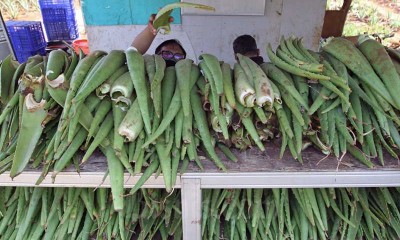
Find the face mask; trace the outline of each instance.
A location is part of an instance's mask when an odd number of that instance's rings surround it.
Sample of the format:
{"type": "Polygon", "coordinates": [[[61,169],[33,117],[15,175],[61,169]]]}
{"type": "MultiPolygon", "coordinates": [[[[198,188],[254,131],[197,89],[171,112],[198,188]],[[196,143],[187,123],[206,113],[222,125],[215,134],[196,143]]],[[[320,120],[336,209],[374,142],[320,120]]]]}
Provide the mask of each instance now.
{"type": "Polygon", "coordinates": [[[172,60],[165,60],[166,64],[166,67],[175,66],[176,62],[172,60]]]}
{"type": "Polygon", "coordinates": [[[250,57],[251,61],[252,60],[259,65],[263,63],[264,62],[263,57],[259,56],[255,56],[257,57],[250,57]]]}

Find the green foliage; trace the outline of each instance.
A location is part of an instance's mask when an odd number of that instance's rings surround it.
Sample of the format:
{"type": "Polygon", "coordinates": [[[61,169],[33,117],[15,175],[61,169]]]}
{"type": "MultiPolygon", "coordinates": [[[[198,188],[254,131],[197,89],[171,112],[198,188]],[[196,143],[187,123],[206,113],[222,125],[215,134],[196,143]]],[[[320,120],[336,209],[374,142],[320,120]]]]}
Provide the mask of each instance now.
{"type": "Polygon", "coordinates": [[[360,0],[356,0],[354,1],[353,1],[350,12],[355,15],[355,16],[361,20],[365,21],[365,20],[370,18],[375,12],[376,14],[376,8],[371,7],[371,5],[366,4],[364,1],[360,0]]]}
{"type": "MultiPolygon", "coordinates": [[[[399,30],[400,26],[400,15],[393,12],[387,11],[383,8],[378,10],[377,6],[378,2],[373,3],[372,1],[366,0],[353,0],[347,18],[344,28],[343,33],[344,36],[354,36],[365,33],[370,34],[377,34],[385,38],[392,35],[399,30]]],[[[326,9],[332,10],[336,10],[340,9],[343,4],[343,0],[328,0],[326,9]]],[[[391,1],[396,2],[396,0],[391,1]]]]}
{"type": "Polygon", "coordinates": [[[20,10],[20,6],[17,1],[13,0],[0,0],[0,5],[2,6],[2,10],[3,10],[9,15],[11,19],[15,19],[18,15],[20,10]]]}
{"type": "Polygon", "coordinates": [[[329,10],[339,10],[343,4],[343,0],[328,0],[327,2],[326,9],[329,10]]]}
{"type": "Polygon", "coordinates": [[[30,6],[33,11],[39,11],[40,9],[39,5],[38,0],[30,0],[30,6]]]}
{"type": "Polygon", "coordinates": [[[22,8],[26,11],[29,11],[30,10],[31,0],[18,0],[18,2],[22,8]]]}
{"type": "Polygon", "coordinates": [[[17,19],[22,10],[22,12],[38,12],[38,15],[40,9],[39,7],[38,0],[0,0],[0,10],[5,13],[6,13],[9,19],[17,19]]]}
{"type": "Polygon", "coordinates": [[[392,28],[400,28],[400,16],[398,15],[396,16],[392,14],[388,14],[387,18],[389,19],[389,23],[392,28]]]}

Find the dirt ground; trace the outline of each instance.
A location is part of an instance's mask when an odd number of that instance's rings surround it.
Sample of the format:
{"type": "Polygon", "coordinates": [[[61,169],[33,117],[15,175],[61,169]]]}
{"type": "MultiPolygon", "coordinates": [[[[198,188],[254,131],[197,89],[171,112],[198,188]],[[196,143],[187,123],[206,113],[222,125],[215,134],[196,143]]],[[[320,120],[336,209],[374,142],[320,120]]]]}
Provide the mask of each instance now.
{"type": "MultiPolygon", "coordinates": [[[[378,24],[386,25],[387,26],[391,25],[391,32],[392,36],[387,39],[388,46],[394,48],[400,48],[400,26],[393,26],[393,23],[383,19],[390,15],[392,19],[396,19],[400,20],[400,0],[368,0],[368,4],[370,4],[372,9],[376,9],[379,14],[381,18],[378,24]]],[[[351,9],[345,22],[353,22],[360,25],[365,24],[369,20],[367,16],[367,18],[361,19],[354,14],[353,15],[351,9]]]]}
{"type": "Polygon", "coordinates": [[[383,10],[387,12],[390,11],[397,14],[400,14],[400,3],[399,1],[387,0],[374,0],[370,2],[380,8],[379,10],[383,10]]]}

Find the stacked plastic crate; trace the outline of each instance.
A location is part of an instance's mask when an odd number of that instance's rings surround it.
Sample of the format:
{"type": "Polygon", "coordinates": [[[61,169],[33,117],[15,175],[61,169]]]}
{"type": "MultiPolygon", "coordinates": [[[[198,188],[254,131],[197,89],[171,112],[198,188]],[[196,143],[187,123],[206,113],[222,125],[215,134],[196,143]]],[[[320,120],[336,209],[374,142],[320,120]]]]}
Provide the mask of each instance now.
{"type": "Polygon", "coordinates": [[[60,40],[71,41],[79,37],[77,21],[75,17],[74,0],[39,0],[39,5],[41,10],[42,16],[43,21],[48,41],[60,40]]]}
{"type": "Polygon", "coordinates": [[[20,63],[24,62],[31,56],[38,54],[45,55],[45,51],[46,43],[41,23],[40,21],[7,21],[6,24],[7,29],[15,54],[15,56],[20,63]]]}

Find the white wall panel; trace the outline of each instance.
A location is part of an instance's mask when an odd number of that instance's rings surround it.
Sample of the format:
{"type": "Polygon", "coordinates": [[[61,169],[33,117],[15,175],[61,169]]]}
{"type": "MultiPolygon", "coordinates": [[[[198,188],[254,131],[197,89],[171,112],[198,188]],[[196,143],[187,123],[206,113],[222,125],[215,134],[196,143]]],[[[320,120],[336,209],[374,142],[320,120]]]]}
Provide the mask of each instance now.
{"type": "MultiPolygon", "coordinates": [[[[179,39],[188,53],[188,57],[196,61],[201,53],[211,53],[215,55],[220,59],[231,64],[234,62],[232,43],[235,38],[242,34],[249,34],[255,37],[262,54],[266,58],[265,46],[268,42],[272,42],[273,48],[277,46],[280,36],[286,36],[293,35],[304,38],[305,45],[310,48],[317,49],[320,37],[325,9],[326,0],[266,0],[265,5],[265,14],[260,16],[229,16],[225,15],[221,16],[211,15],[206,16],[194,15],[182,15],[182,25],[172,25],[172,30],[170,35],[163,35],[159,34],[156,38],[148,52],[153,53],[156,46],[164,40],[172,38],[179,39]]],[[[108,51],[112,49],[126,49],[131,43],[134,38],[145,26],[143,25],[119,25],[117,26],[86,26],[90,49],[102,49],[108,51]]]]}
{"type": "Polygon", "coordinates": [[[182,8],[182,15],[264,15],[265,5],[266,0],[249,0],[245,1],[237,0],[217,0],[219,1],[211,0],[185,0],[185,2],[188,2],[213,6],[215,9],[215,11],[205,11],[200,9],[194,8],[182,8]]]}
{"type": "Polygon", "coordinates": [[[282,13],[283,15],[281,26],[281,35],[288,36],[293,35],[299,37],[303,37],[305,46],[317,50],[319,44],[324,18],[325,12],[326,0],[284,0],[282,13]]]}

